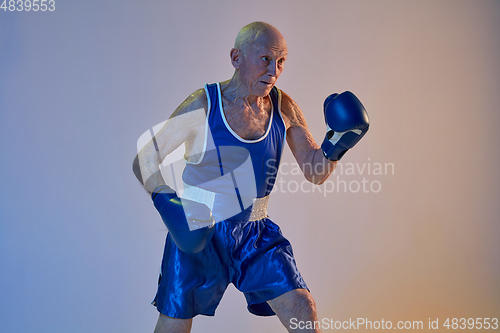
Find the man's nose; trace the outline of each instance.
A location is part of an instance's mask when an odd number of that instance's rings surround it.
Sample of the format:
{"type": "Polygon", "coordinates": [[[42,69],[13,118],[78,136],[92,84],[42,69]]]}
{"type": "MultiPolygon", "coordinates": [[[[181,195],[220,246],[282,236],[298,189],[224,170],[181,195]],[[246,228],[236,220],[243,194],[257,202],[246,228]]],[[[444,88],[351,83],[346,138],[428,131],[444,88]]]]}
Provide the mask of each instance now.
{"type": "Polygon", "coordinates": [[[267,74],[272,77],[276,77],[278,72],[277,65],[277,63],[274,59],[269,65],[267,74]]]}

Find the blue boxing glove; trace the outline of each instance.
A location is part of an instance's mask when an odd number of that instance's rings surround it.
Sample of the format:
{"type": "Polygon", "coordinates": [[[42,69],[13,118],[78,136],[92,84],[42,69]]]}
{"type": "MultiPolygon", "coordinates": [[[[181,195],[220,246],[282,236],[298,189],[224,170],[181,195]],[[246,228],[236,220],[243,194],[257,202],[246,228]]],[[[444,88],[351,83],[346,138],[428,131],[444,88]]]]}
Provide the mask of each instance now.
{"type": "Polygon", "coordinates": [[[333,94],[327,97],[324,103],[324,114],[327,127],[327,133],[321,147],[326,158],[333,161],[337,161],[341,159],[345,153],[355,145],[364,135],[368,131],[369,125],[369,120],[367,112],[357,97],[352,93],[347,91],[340,94],[333,94]]]}
{"type": "Polygon", "coordinates": [[[206,245],[211,239],[215,230],[215,221],[209,208],[204,204],[185,199],[180,199],[176,194],[176,192],[166,185],[160,185],[153,191],[152,196],[153,202],[175,243],[181,251],[188,253],[197,253],[204,249],[206,245]]]}

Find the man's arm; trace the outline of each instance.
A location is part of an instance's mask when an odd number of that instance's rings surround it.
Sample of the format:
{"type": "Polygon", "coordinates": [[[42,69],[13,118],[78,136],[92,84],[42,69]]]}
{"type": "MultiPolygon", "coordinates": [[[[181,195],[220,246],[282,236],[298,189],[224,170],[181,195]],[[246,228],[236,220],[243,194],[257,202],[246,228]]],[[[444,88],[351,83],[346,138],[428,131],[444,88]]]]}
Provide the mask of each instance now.
{"type": "Polygon", "coordinates": [[[206,116],[207,101],[204,89],[199,89],[189,96],[174,112],[162,128],[158,132],[139,152],[136,156],[133,162],[133,171],[135,175],[147,192],[151,193],[159,186],[165,184],[160,171],[160,165],[167,155],[173,151],[186,141],[193,145],[197,137],[204,135],[204,128],[206,116]]]}
{"type": "Polygon", "coordinates": [[[287,94],[282,91],[281,109],[287,129],[287,140],[290,148],[306,179],[312,183],[320,185],[326,180],[336,167],[338,161],[331,161],[324,157],[323,150],[315,142],[308,128],[302,112],[295,101],[287,94]]]}

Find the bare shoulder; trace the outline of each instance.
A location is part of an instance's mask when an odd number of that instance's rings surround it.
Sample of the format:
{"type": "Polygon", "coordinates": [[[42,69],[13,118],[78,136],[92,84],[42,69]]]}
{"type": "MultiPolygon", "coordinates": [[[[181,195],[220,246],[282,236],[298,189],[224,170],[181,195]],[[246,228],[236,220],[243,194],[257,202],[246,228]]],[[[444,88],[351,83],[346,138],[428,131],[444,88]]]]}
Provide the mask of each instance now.
{"type": "Polygon", "coordinates": [[[171,134],[175,132],[175,135],[183,137],[183,134],[188,134],[189,132],[198,131],[203,128],[206,120],[208,105],[207,97],[203,88],[201,88],[191,94],[181,103],[171,115],[165,127],[165,131],[168,129],[171,134]]]}
{"type": "Polygon", "coordinates": [[[301,110],[297,103],[286,93],[282,90],[280,90],[282,95],[281,100],[281,110],[287,129],[291,127],[300,126],[305,126],[306,124],[305,119],[301,110]]]}
{"type": "Polygon", "coordinates": [[[204,133],[207,108],[208,104],[204,89],[201,88],[189,95],[176,109],[155,136],[157,142],[163,158],[183,143],[190,139],[192,141],[204,133]]]}
{"type": "Polygon", "coordinates": [[[171,117],[182,115],[198,110],[203,109],[207,112],[208,104],[207,96],[206,96],[204,88],[200,88],[188,96],[179,106],[172,114],[171,117]]]}

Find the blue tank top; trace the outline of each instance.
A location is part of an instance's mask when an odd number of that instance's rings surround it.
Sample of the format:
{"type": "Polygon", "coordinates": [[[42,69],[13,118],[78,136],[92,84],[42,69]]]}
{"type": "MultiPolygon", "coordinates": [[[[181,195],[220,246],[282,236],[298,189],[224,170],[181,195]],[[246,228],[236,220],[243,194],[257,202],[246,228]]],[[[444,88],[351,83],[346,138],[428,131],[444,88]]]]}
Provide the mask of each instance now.
{"type": "Polygon", "coordinates": [[[208,101],[207,124],[206,129],[205,148],[199,161],[195,163],[187,162],[183,175],[183,180],[187,185],[199,187],[212,192],[231,195],[235,193],[239,196],[245,197],[262,198],[271,193],[277,175],[286,135],[286,127],[280,112],[281,92],[274,86],[269,95],[272,106],[268,127],[266,132],[261,138],[253,140],[247,140],[240,137],[231,129],[224,115],[220,87],[219,83],[204,85],[208,101]]]}

